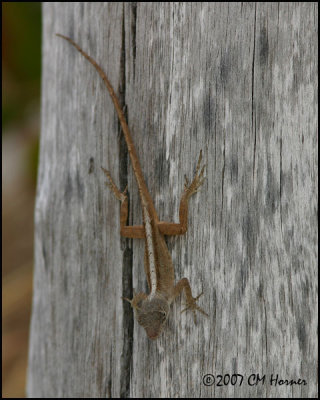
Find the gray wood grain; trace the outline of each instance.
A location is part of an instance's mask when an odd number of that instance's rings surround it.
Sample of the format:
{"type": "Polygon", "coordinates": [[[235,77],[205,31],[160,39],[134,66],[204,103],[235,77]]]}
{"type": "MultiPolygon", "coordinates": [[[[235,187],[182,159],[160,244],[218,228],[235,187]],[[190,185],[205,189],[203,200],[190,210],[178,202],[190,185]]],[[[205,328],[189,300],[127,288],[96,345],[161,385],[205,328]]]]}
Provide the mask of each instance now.
{"type": "Polygon", "coordinates": [[[311,3],[92,3],[45,3],[43,10],[43,66],[41,143],[36,210],[34,293],[31,329],[27,393],[32,397],[317,397],[317,80],[317,4],[311,3]],[[96,71],[66,42],[55,36],[56,32],[70,36],[104,67],[125,108],[149,189],[162,220],[178,220],[178,208],[185,175],[192,177],[201,147],[207,167],[207,179],[202,189],[191,201],[188,234],[167,239],[174,262],[177,280],[185,276],[190,279],[195,294],[205,291],[198,303],[211,315],[208,319],[199,315],[196,326],[190,313],[181,314],[183,298],[173,305],[166,330],[156,342],[149,341],[120,296],[132,296],[132,289],[146,290],[142,241],[121,239],[119,235],[119,205],[105,185],[100,165],[107,167],[123,189],[128,181],[130,198],[130,223],[141,223],[141,212],[137,190],[113,105],[96,71]],[[271,374],[283,380],[306,380],[306,385],[270,385],[271,374]],[[217,385],[219,374],[241,374],[236,384],[217,385]],[[252,373],[266,378],[251,387],[247,382],[252,373]],[[207,374],[215,375],[216,380],[213,386],[205,386],[202,378],[207,374]]]}

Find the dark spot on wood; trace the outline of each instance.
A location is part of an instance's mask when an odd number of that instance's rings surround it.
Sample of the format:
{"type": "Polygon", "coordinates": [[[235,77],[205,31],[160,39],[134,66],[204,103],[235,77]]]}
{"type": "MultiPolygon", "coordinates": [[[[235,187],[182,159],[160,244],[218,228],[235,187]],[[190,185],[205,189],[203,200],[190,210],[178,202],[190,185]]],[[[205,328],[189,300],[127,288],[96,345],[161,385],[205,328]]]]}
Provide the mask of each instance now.
{"type": "MultiPolygon", "coordinates": [[[[71,175],[68,172],[67,179],[65,186],[65,191],[64,196],[66,204],[67,205],[69,204],[74,194],[74,184],[73,184],[71,175]]],[[[76,178],[75,180],[77,195],[80,200],[83,200],[84,194],[84,186],[81,179],[79,172],[78,170],[76,173],[76,178]]]]}
{"type": "Polygon", "coordinates": [[[231,182],[233,183],[237,183],[238,181],[238,159],[235,157],[233,157],[231,161],[231,182]]]}
{"type": "MultiPolygon", "coordinates": [[[[84,255],[83,242],[83,225],[82,223],[78,223],[75,232],[76,230],[77,235],[77,239],[79,248],[79,251],[80,259],[83,259],[84,255]]],[[[95,229],[93,232],[95,236],[95,229]]]]}
{"type": "Polygon", "coordinates": [[[248,211],[247,215],[243,219],[242,230],[243,238],[245,242],[247,250],[247,255],[249,259],[248,262],[253,262],[255,256],[256,244],[257,237],[259,237],[259,226],[258,217],[256,213],[255,205],[253,204],[251,208],[248,211]]]}
{"type": "Polygon", "coordinates": [[[300,264],[302,264],[299,259],[299,256],[296,254],[295,253],[292,257],[291,262],[292,269],[294,273],[300,273],[301,270],[303,266],[300,264]]]}
{"type": "Polygon", "coordinates": [[[258,297],[261,299],[263,299],[263,290],[264,292],[263,287],[263,283],[260,281],[258,289],[258,297]]]}
{"type": "Polygon", "coordinates": [[[280,286],[279,293],[279,297],[280,303],[281,305],[285,304],[285,291],[284,286],[282,283],[280,286]]]}
{"type": "MultiPolygon", "coordinates": [[[[125,301],[123,303],[123,330],[124,338],[121,359],[120,392],[120,397],[125,398],[129,397],[130,391],[130,373],[132,364],[133,342],[133,337],[134,319],[133,310],[129,302],[125,301]]],[[[123,257],[122,296],[127,298],[132,299],[133,295],[132,279],[133,257],[132,249],[129,246],[129,239],[125,239],[126,246],[123,257]]]]}
{"type": "MultiPolygon", "coordinates": [[[[112,375],[110,374],[107,381],[106,388],[106,393],[108,398],[112,398],[112,375]]],[[[112,370],[112,347],[111,349],[109,359],[109,368],[111,372],[112,370]]],[[[120,395],[121,397],[121,394],[120,395]]]]}
{"type": "Polygon", "coordinates": [[[303,320],[299,320],[297,323],[297,333],[299,344],[299,346],[302,352],[305,353],[307,346],[307,339],[305,327],[305,324],[303,320]]]}
{"type": "Polygon", "coordinates": [[[302,286],[303,298],[307,299],[308,297],[309,299],[309,288],[310,290],[308,278],[306,278],[306,281],[302,283],[302,286]]]}
{"type": "MultiPolygon", "coordinates": [[[[188,265],[188,256],[187,252],[184,252],[181,257],[183,258],[182,266],[183,265],[188,265]]],[[[172,242],[170,242],[170,251],[172,251],[172,242]]]]}
{"type": "Polygon", "coordinates": [[[63,288],[64,294],[68,295],[68,280],[67,273],[64,269],[63,272],[63,288]]]}
{"type": "Polygon", "coordinates": [[[232,359],[232,371],[237,371],[238,369],[237,364],[238,366],[237,362],[237,358],[235,357],[234,357],[232,359]]]}
{"type": "Polygon", "coordinates": [[[240,272],[240,297],[243,297],[247,283],[248,273],[248,264],[246,263],[241,263],[240,272]]]}
{"type": "Polygon", "coordinates": [[[159,177],[159,183],[161,180],[161,184],[168,182],[169,177],[170,163],[166,161],[165,151],[161,149],[157,154],[155,158],[155,172],[157,177],[159,177]]]}
{"type": "Polygon", "coordinates": [[[136,33],[137,13],[137,2],[132,2],[131,5],[132,14],[131,29],[131,34],[132,42],[131,42],[133,58],[133,77],[135,77],[135,72],[136,52],[136,33]]]}
{"type": "MultiPolygon", "coordinates": [[[[104,366],[103,362],[101,358],[101,354],[97,353],[98,349],[95,349],[96,357],[97,378],[97,385],[99,389],[99,393],[103,394],[105,392],[104,383],[104,366]]],[[[95,347],[99,347],[98,348],[100,347],[100,343],[95,347]]],[[[102,395],[104,398],[106,395],[105,393],[104,396],[102,395]]]]}
{"type": "Polygon", "coordinates": [[[292,82],[292,89],[291,96],[293,96],[293,98],[297,98],[299,87],[301,83],[302,81],[303,83],[303,78],[302,76],[304,68],[303,61],[303,57],[302,57],[298,55],[294,55],[292,58],[293,79],[292,82]]]}
{"type": "MultiPolygon", "coordinates": [[[[294,228],[293,226],[292,228],[288,228],[284,233],[283,237],[283,241],[285,248],[286,252],[289,253],[291,252],[291,246],[293,242],[294,228]]],[[[288,206],[287,204],[284,206],[282,206],[282,210],[283,220],[288,214],[288,206]]]]}
{"type": "Polygon", "coordinates": [[[78,9],[79,11],[81,21],[84,17],[84,4],[85,3],[81,2],[79,4],[78,2],[78,7],[79,7],[78,9]]]}
{"type": "Polygon", "coordinates": [[[221,56],[220,67],[220,73],[221,81],[223,84],[224,85],[226,84],[229,76],[230,70],[230,60],[228,55],[226,54],[225,54],[221,56]]]}
{"type": "MultiPolygon", "coordinates": [[[[68,32],[67,36],[71,38],[74,38],[74,31],[75,33],[74,24],[74,19],[71,18],[69,21],[68,26],[68,32]]],[[[66,33],[61,32],[64,34],[66,33]]]]}
{"type": "Polygon", "coordinates": [[[169,378],[170,376],[171,380],[174,375],[173,374],[172,367],[171,363],[169,363],[168,368],[168,376],[169,378]]]}
{"type": "Polygon", "coordinates": [[[65,185],[65,191],[64,195],[65,201],[67,205],[70,203],[72,196],[73,188],[72,184],[72,180],[70,175],[68,172],[67,177],[67,179],[65,185]]]}
{"type": "Polygon", "coordinates": [[[78,196],[81,201],[83,201],[84,195],[84,185],[80,176],[79,170],[77,170],[76,175],[76,180],[77,190],[78,196]]]}
{"type": "Polygon", "coordinates": [[[45,241],[43,241],[42,244],[42,253],[44,262],[43,263],[45,271],[47,271],[48,267],[47,258],[47,254],[45,245],[45,241]]]}
{"type": "Polygon", "coordinates": [[[92,157],[90,157],[89,162],[89,168],[88,173],[90,174],[94,172],[94,158],[92,157]]]}
{"type": "MultiPolygon", "coordinates": [[[[282,171],[281,175],[282,193],[286,193],[286,197],[289,198],[290,198],[293,193],[293,179],[292,170],[291,170],[287,173],[286,173],[282,171]]],[[[287,203],[286,205],[288,206],[287,203]]]]}
{"type": "Polygon", "coordinates": [[[275,213],[277,208],[278,208],[280,197],[280,188],[277,184],[269,160],[268,159],[267,173],[266,194],[266,213],[270,215],[274,214],[275,213]]]}
{"type": "Polygon", "coordinates": [[[267,62],[269,51],[269,47],[268,40],[267,31],[265,26],[263,26],[260,33],[259,42],[260,49],[259,56],[260,63],[261,65],[265,65],[267,62]]]}
{"type": "Polygon", "coordinates": [[[205,128],[205,133],[209,134],[210,132],[211,134],[214,124],[214,113],[215,107],[214,100],[210,86],[209,85],[207,93],[205,95],[203,103],[203,120],[205,128]]]}

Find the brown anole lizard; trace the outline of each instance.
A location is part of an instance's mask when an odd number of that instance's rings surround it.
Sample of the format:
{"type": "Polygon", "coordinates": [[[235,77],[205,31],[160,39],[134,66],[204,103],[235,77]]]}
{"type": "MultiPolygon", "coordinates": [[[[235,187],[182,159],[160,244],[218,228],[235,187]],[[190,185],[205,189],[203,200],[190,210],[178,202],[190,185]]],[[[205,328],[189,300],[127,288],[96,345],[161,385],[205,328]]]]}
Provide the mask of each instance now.
{"type": "Polygon", "coordinates": [[[144,179],[139,159],[123,112],[118,99],[106,75],[96,61],[86,53],[71,39],[61,34],[56,34],[70,43],[94,66],[105,83],[114,105],[123,131],[137,184],[141,201],[143,220],[143,225],[137,226],[127,226],[128,208],[128,198],[126,194],[127,188],[121,193],[113,181],[109,172],[102,168],[108,179],[107,184],[121,204],[120,213],[120,235],[129,238],[143,238],[145,242],[145,250],[144,263],[147,280],[150,291],[148,295],[142,292],[135,294],[132,300],[127,299],[136,312],[138,323],[143,326],[150,339],[156,339],[162,331],[168,316],[170,305],[179,294],[184,290],[186,298],[186,307],[182,312],[188,309],[193,310],[194,318],[197,310],[208,316],[196,303],[201,294],[196,297],[192,296],[191,288],[187,278],[183,278],[175,286],[174,281],[174,269],[171,257],[163,235],[181,235],[187,231],[188,208],[188,201],[192,194],[196,193],[203,182],[204,166],[200,169],[202,157],[202,150],[200,153],[195,176],[190,185],[186,177],[184,189],[180,203],[179,214],[179,223],[172,223],[160,221],[144,179]]]}

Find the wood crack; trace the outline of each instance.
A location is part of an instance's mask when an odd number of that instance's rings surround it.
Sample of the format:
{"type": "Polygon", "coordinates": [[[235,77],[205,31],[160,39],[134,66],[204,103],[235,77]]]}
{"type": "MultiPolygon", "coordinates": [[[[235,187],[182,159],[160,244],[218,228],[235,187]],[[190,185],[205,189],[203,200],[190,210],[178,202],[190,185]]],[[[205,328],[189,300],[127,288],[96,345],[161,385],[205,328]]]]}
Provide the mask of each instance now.
{"type": "Polygon", "coordinates": [[[254,110],[254,79],[255,69],[254,71],[255,63],[255,51],[256,31],[256,3],[255,5],[254,28],[253,48],[252,69],[252,100],[251,98],[252,104],[252,131],[254,134],[254,141],[253,168],[253,191],[254,189],[254,174],[255,168],[256,148],[256,128],[254,110]]]}
{"type": "MultiPolygon", "coordinates": [[[[121,357],[120,380],[120,398],[126,398],[130,397],[130,381],[132,362],[134,317],[131,305],[127,302],[123,302],[123,345],[121,357]]],[[[124,248],[123,255],[122,296],[130,299],[133,297],[132,276],[133,265],[132,248],[132,239],[121,238],[121,247],[124,248]]],[[[127,110],[125,106],[126,90],[126,67],[125,28],[125,5],[123,8],[122,31],[121,53],[120,64],[119,95],[119,99],[121,106],[124,110],[126,120],[128,120],[127,110]]],[[[125,188],[128,183],[128,151],[124,135],[120,133],[119,156],[119,175],[120,187],[125,188]]],[[[121,131],[120,122],[119,124],[119,133],[121,131]]],[[[130,214],[130,201],[129,203],[129,216],[130,214]]]]}

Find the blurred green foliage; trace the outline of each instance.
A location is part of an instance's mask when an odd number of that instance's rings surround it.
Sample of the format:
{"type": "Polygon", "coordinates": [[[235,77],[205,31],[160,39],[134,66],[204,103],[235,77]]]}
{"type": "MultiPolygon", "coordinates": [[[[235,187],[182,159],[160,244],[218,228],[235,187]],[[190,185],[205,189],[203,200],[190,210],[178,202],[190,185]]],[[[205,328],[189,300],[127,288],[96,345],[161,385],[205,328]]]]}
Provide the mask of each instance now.
{"type": "Polygon", "coordinates": [[[40,87],[40,65],[41,43],[41,2],[2,2],[2,86],[3,90],[2,95],[2,127],[5,128],[11,124],[20,124],[26,117],[33,104],[39,107],[40,87]]]}

